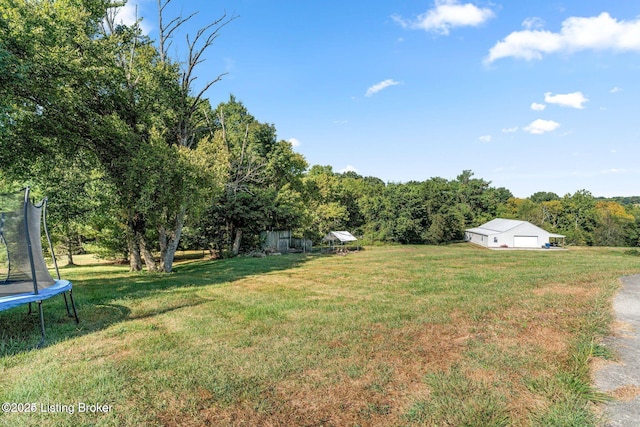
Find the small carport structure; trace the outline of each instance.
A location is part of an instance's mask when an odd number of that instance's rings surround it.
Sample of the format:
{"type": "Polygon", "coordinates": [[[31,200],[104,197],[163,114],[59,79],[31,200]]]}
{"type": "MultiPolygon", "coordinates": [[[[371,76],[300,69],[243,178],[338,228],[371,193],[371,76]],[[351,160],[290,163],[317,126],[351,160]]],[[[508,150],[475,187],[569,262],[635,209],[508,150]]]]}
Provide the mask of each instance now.
{"type": "Polygon", "coordinates": [[[337,244],[343,246],[348,243],[356,242],[359,240],[348,231],[330,231],[323,239],[323,241],[328,241],[331,247],[337,244]]]}
{"type": "Polygon", "coordinates": [[[497,218],[478,227],[465,230],[465,240],[489,248],[537,248],[553,246],[563,246],[565,236],[557,234],[551,233],[526,221],[497,218]]]}

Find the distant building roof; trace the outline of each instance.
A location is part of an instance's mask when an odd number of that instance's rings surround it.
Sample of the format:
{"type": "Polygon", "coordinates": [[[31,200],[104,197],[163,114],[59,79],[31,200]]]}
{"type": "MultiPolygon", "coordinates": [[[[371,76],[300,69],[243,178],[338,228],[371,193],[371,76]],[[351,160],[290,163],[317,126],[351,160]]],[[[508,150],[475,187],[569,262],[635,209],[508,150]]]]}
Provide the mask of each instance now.
{"type": "MultiPolygon", "coordinates": [[[[534,225],[526,221],[518,220],[497,218],[477,227],[465,230],[468,232],[489,236],[503,233],[524,224],[534,225]]],[[[551,237],[565,237],[565,236],[553,233],[549,233],[542,229],[539,230],[544,231],[551,237]]],[[[539,228],[541,227],[533,226],[539,228]]]]}
{"type": "Polygon", "coordinates": [[[505,219],[497,218],[486,223],[476,228],[482,230],[486,232],[493,232],[490,234],[496,234],[504,232],[526,223],[526,221],[509,219],[505,219]]]}
{"type": "Polygon", "coordinates": [[[331,231],[325,236],[323,240],[328,241],[335,241],[337,240],[344,243],[344,242],[348,242],[357,241],[357,238],[347,231],[331,231]]]}

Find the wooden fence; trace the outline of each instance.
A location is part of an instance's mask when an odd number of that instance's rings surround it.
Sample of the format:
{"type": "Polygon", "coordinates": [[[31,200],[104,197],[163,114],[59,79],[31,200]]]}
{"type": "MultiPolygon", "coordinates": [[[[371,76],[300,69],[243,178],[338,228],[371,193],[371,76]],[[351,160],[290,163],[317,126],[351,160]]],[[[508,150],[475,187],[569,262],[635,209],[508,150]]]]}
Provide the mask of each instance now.
{"type": "Polygon", "coordinates": [[[265,250],[273,250],[284,254],[293,251],[311,252],[313,246],[311,239],[293,238],[291,230],[283,230],[281,231],[268,231],[261,233],[262,248],[265,250]]]}

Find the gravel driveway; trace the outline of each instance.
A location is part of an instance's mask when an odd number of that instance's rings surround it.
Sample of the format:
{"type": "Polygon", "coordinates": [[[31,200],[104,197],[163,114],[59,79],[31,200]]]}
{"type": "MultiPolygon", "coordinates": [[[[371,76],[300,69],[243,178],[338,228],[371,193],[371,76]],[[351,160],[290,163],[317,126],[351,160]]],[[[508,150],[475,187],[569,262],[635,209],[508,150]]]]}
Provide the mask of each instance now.
{"type": "Polygon", "coordinates": [[[603,343],[615,353],[618,361],[605,364],[594,373],[594,377],[596,388],[616,398],[612,401],[606,404],[604,409],[605,427],[617,427],[626,426],[633,427],[640,426],[640,275],[621,277],[622,287],[614,299],[613,307],[616,319],[614,336],[607,338],[603,343]]]}

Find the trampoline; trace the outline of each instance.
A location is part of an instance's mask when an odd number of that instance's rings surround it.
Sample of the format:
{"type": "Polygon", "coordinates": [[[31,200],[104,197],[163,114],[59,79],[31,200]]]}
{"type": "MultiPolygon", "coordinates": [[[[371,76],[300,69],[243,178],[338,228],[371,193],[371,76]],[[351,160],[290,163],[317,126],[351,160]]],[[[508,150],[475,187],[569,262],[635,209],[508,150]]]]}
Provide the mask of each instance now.
{"type": "Polygon", "coordinates": [[[61,279],[57,263],[46,224],[46,198],[36,204],[29,200],[30,191],[28,187],[19,193],[0,194],[0,311],[11,309],[28,303],[31,314],[31,303],[37,303],[40,319],[41,339],[38,348],[45,342],[45,329],[42,302],[47,299],[60,294],[63,295],[68,316],[75,318],[76,323],[79,323],[72,292],[72,283],[61,279]],[[51,276],[45,260],[41,241],[43,228],[52,257],[57,280],[51,276]]]}

